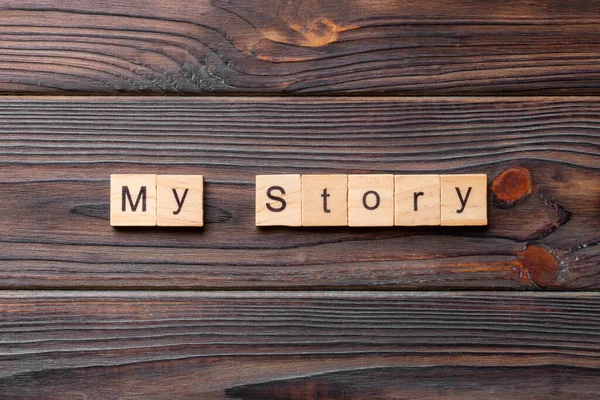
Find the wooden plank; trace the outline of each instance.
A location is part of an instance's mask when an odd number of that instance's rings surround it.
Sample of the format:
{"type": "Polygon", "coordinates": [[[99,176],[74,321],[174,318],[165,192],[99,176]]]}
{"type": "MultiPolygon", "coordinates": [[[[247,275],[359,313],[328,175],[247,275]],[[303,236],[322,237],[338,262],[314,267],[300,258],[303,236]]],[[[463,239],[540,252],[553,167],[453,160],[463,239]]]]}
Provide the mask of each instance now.
{"type": "Polygon", "coordinates": [[[600,289],[600,237],[598,231],[600,204],[600,99],[596,98],[289,98],[185,98],[5,97],[0,99],[0,287],[7,288],[342,288],[415,289],[476,288],[521,289],[525,288],[600,289]],[[485,227],[256,228],[254,219],[255,175],[296,173],[403,174],[487,173],[489,226],[485,227]],[[121,173],[205,175],[205,229],[140,228],[114,229],[109,226],[109,175],[121,173]]]}
{"type": "Polygon", "coordinates": [[[438,293],[316,292],[311,293],[241,292],[11,292],[0,292],[0,390],[5,398],[175,398],[228,399],[387,399],[391,398],[596,399],[600,385],[600,293],[510,294],[471,292],[438,293]]]}
{"type": "Polygon", "coordinates": [[[88,0],[1,0],[0,5],[0,26],[2,30],[0,57],[0,91],[16,93],[79,91],[102,93],[133,92],[156,93],[285,93],[390,92],[406,94],[481,94],[514,93],[557,94],[600,94],[600,80],[598,43],[600,39],[600,4],[594,0],[556,1],[488,0],[483,8],[478,0],[384,0],[380,1],[348,0],[300,0],[289,2],[270,0],[198,0],[191,6],[186,0],[107,2],[88,0]]]}

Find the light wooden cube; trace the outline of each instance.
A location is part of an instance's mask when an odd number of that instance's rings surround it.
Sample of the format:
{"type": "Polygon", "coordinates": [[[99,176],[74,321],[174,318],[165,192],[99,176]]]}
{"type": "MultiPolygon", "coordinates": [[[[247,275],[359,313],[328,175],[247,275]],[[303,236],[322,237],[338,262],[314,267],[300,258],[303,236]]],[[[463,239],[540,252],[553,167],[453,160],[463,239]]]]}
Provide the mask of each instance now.
{"type": "Polygon", "coordinates": [[[302,175],[302,226],[347,226],[348,211],[347,204],[347,175],[302,175]]]}
{"type": "Polygon", "coordinates": [[[441,175],[441,226],[480,226],[487,225],[487,176],[483,174],[441,175]]]}
{"type": "Polygon", "coordinates": [[[301,226],[302,220],[301,216],[302,212],[301,175],[260,175],[256,176],[256,226],[301,226]]]}
{"type": "Polygon", "coordinates": [[[435,226],[440,225],[440,175],[395,175],[395,226],[435,226]]]}
{"type": "Polygon", "coordinates": [[[203,175],[157,175],[157,226],[203,227],[203,175]]]}
{"type": "Polygon", "coordinates": [[[348,225],[354,227],[365,226],[393,226],[394,222],[394,175],[383,174],[381,175],[348,175],[348,225]]]}
{"type": "Polygon", "coordinates": [[[156,174],[112,174],[110,180],[110,224],[114,226],[156,226],[156,174]]]}

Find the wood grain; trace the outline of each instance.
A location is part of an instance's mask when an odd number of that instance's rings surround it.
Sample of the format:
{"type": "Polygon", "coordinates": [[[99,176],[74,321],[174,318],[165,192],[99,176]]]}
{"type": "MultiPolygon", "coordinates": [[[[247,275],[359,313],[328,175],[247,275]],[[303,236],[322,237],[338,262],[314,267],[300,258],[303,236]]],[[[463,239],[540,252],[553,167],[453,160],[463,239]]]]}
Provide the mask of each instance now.
{"type": "Polygon", "coordinates": [[[600,197],[600,97],[580,97],[600,94],[600,3],[590,0],[573,1],[463,0],[296,0],[101,1],[83,0],[0,0],[0,129],[0,399],[177,399],[228,400],[391,399],[596,399],[600,390],[600,197]],[[299,228],[254,226],[254,183],[256,174],[487,174],[489,227],[299,228]],[[113,229],[109,223],[109,175],[121,174],[205,175],[205,228],[142,227],[113,229]],[[252,97],[79,97],[72,94],[248,95],[252,97]],[[259,97],[255,95],[334,94],[400,95],[404,97],[259,97]],[[409,95],[548,95],[556,97],[405,97],[409,95]],[[5,96],[11,94],[69,94],[65,97],[5,96]]]}
{"type": "Polygon", "coordinates": [[[0,288],[264,288],[485,289],[596,289],[600,287],[600,237],[597,229],[600,213],[600,100],[593,98],[358,98],[354,99],[210,98],[102,98],[6,97],[0,99],[0,288]],[[308,173],[450,173],[487,173],[489,182],[489,227],[261,228],[254,227],[254,179],[257,174],[308,173]],[[146,228],[114,229],[109,226],[109,175],[117,172],[205,175],[205,228],[201,229],[146,228]]]}
{"type": "Polygon", "coordinates": [[[478,0],[438,0],[427,2],[416,0],[301,0],[286,2],[271,0],[201,0],[191,3],[186,0],[106,2],[87,0],[1,0],[0,5],[0,91],[26,93],[86,92],[105,93],[321,93],[482,94],[596,94],[600,93],[598,42],[600,38],[600,4],[592,0],[569,2],[558,0],[488,0],[483,8],[478,0]]]}
{"type": "Polygon", "coordinates": [[[514,367],[449,366],[437,367],[400,367],[372,368],[328,373],[321,375],[282,380],[264,383],[236,386],[225,391],[230,398],[245,400],[294,400],[307,399],[352,400],[427,399],[525,399],[596,399],[600,380],[597,369],[544,365],[542,366],[514,367]]]}
{"type": "Polygon", "coordinates": [[[159,399],[164,398],[239,399],[388,399],[393,398],[596,399],[600,382],[600,297],[599,293],[510,294],[471,292],[440,293],[306,292],[289,293],[227,292],[21,292],[1,291],[0,298],[0,389],[3,396],[12,399],[117,398],[159,399]]]}

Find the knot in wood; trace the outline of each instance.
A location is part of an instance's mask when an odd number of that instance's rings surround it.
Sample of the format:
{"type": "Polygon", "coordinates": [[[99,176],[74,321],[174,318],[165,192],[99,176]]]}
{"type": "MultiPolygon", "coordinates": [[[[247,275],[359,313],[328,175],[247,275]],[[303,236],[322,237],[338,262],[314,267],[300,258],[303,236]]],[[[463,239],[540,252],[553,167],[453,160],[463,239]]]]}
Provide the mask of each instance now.
{"type": "Polygon", "coordinates": [[[514,206],[517,201],[524,199],[533,192],[533,181],[529,170],[523,167],[518,166],[516,167],[510,167],[497,176],[492,182],[491,187],[494,197],[494,205],[501,208],[508,208],[514,206]]]}
{"type": "Polygon", "coordinates": [[[544,247],[536,245],[528,245],[525,251],[517,253],[523,271],[531,282],[537,287],[546,288],[553,286],[555,283],[560,269],[560,265],[557,259],[549,250],[544,247]]]}

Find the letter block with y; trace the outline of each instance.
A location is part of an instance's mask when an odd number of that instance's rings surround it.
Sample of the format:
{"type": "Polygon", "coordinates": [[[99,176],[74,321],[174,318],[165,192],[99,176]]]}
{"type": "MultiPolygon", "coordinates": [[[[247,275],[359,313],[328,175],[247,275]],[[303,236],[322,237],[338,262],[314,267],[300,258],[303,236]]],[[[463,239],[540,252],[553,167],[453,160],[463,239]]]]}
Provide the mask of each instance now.
{"type": "Polygon", "coordinates": [[[301,175],[256,175],[256,226],[301,226],[302,218],[302,210],[301,175]]]}
{"type": "Polygon", "coordinates": [[[157,175],[157,226],[203,227],[203,175],[157,175]]]}
{"type": "Polygon", "coordinates": [[[110,222],[112,226],[156,226],[156,175],[152,174],[112,174],[110,181],[110,222]]]}
{"type": "Polygon", "coordinates": [[[465,175],[441,175],[441,226],[480,226],[487,225],[487,176],[483,174],[465,175]]]}

